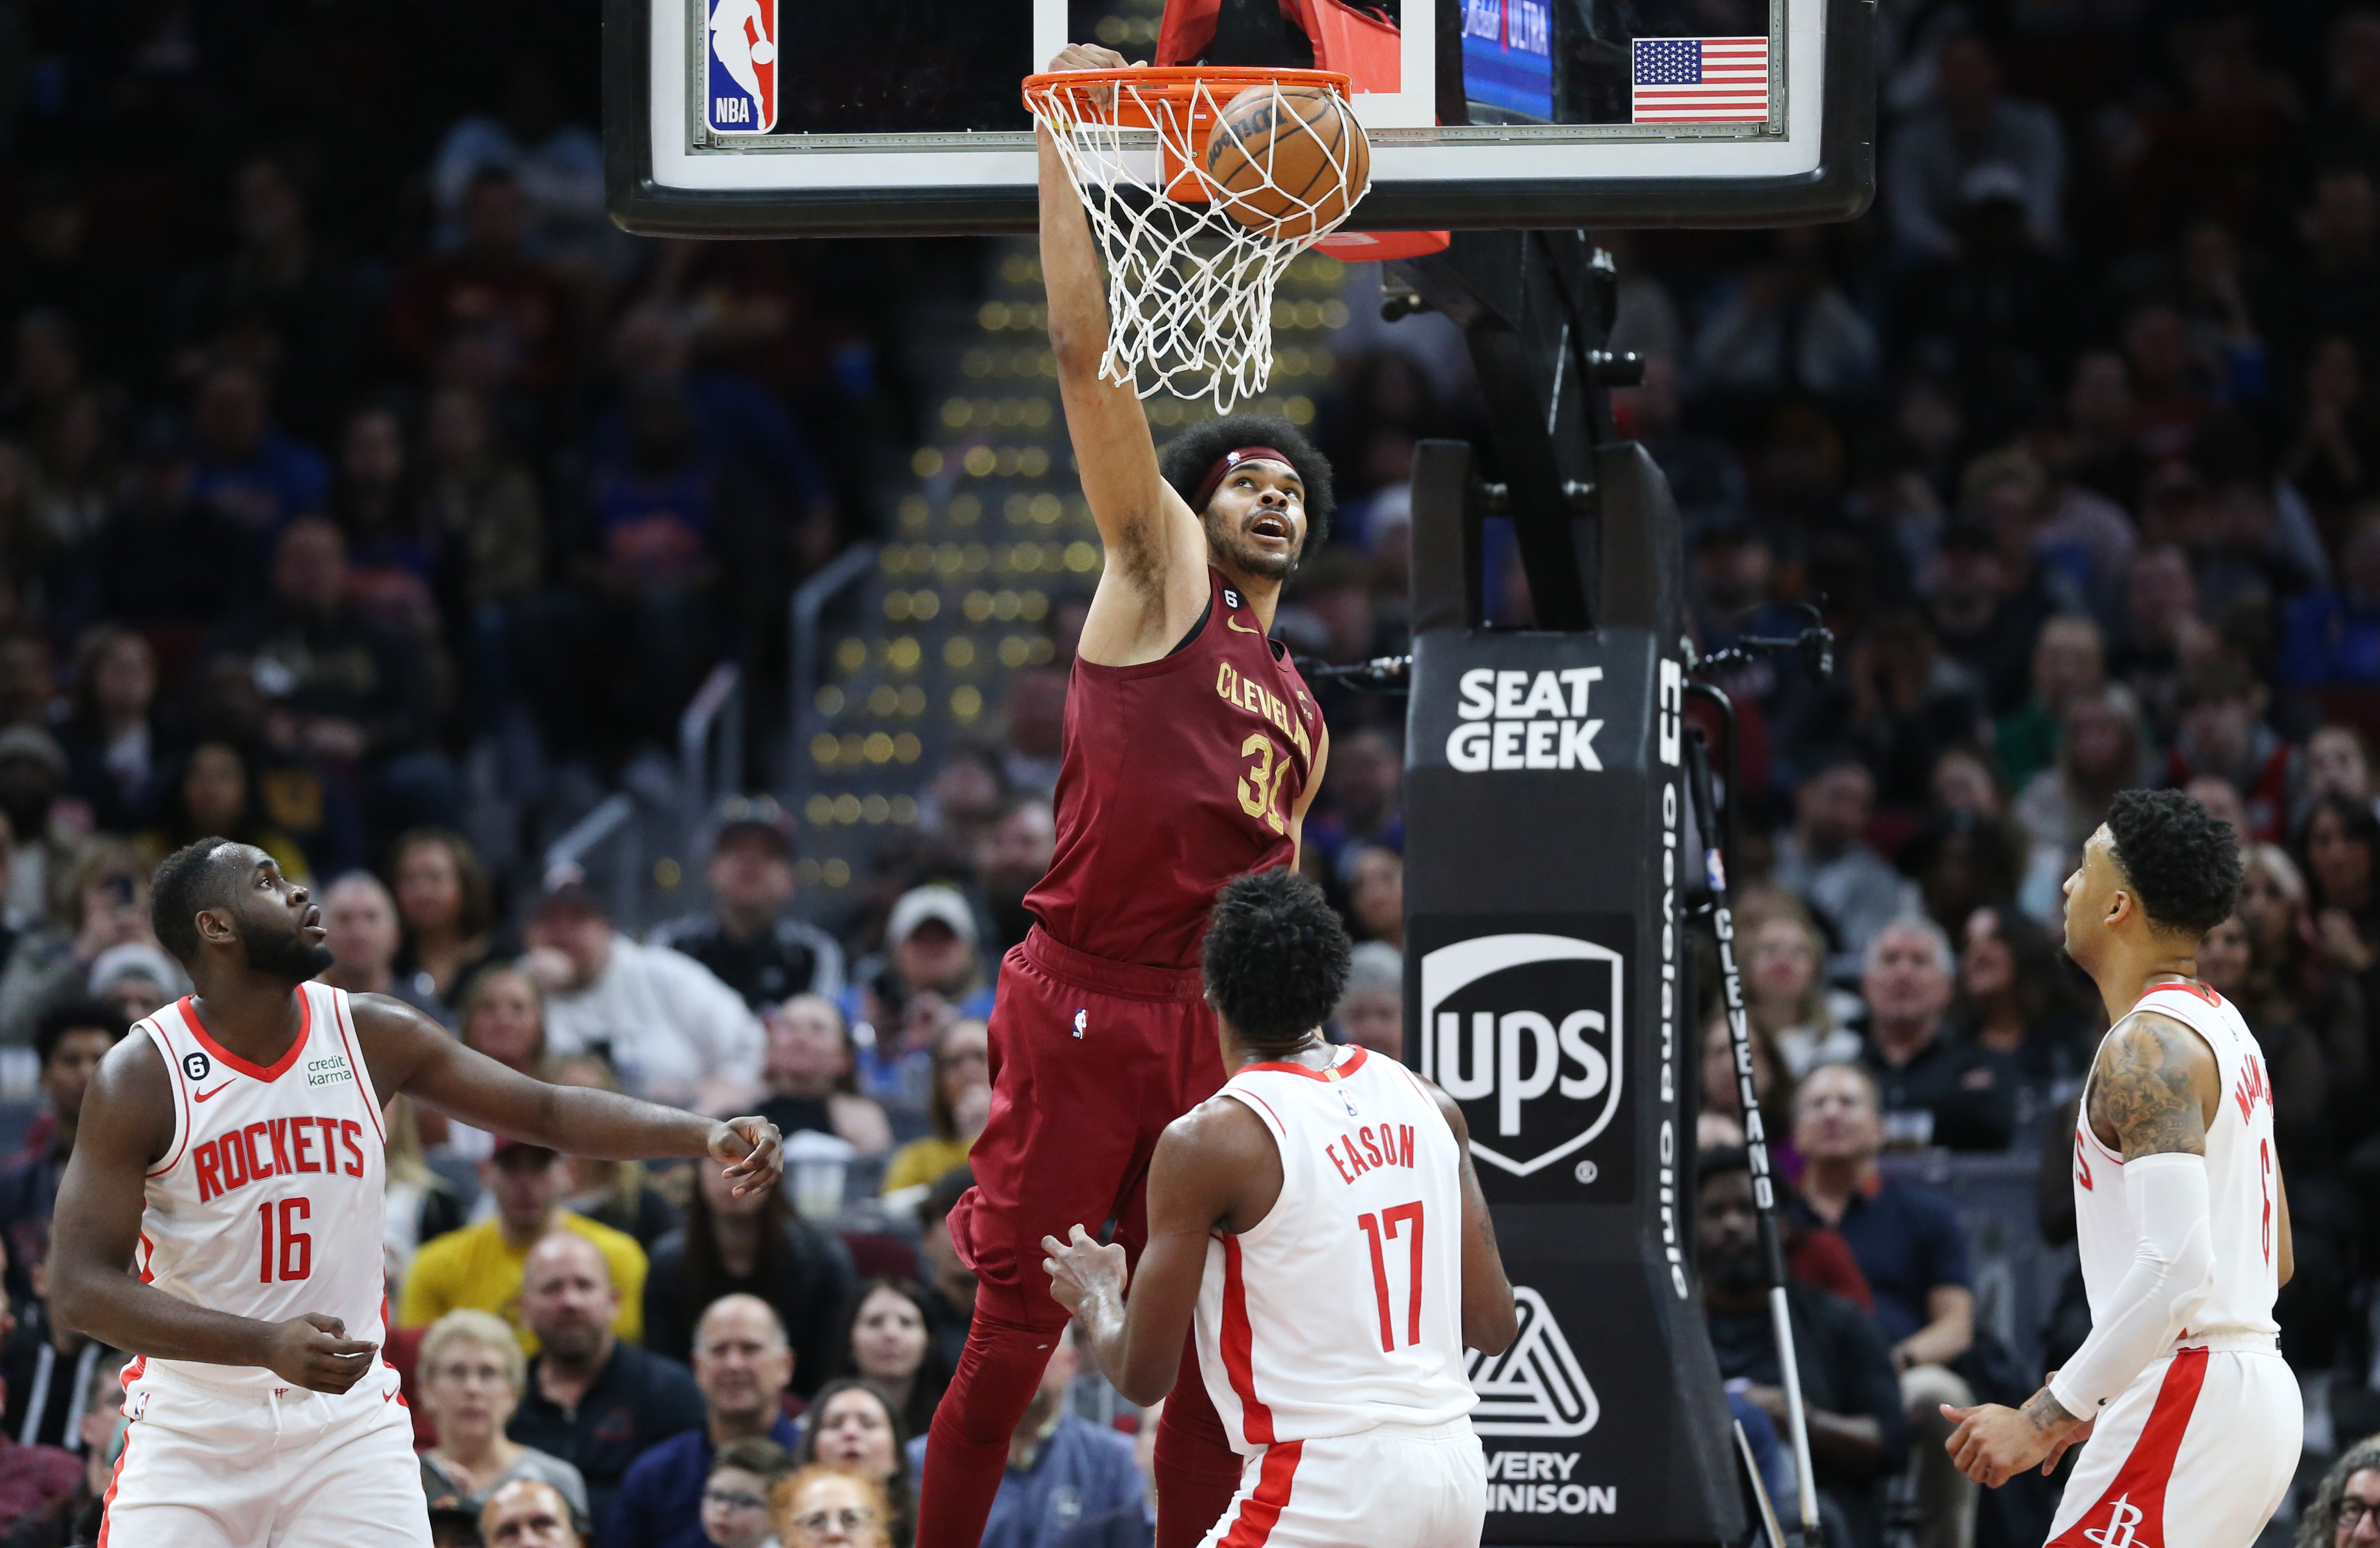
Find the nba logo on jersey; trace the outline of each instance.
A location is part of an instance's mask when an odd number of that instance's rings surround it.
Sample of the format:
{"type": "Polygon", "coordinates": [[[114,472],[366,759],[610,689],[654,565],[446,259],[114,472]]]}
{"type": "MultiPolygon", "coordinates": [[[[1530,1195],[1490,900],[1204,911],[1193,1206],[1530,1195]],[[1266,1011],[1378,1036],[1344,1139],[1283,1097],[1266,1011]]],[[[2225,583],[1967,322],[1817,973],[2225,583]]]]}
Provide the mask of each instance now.
{"type": "Polygon", "coordinates": [[[715,134],[755,134],[770,132],[776,123],[778,101],[778,0],[707,0],[710,50],[705,115],[706,127],[715,134]]]}

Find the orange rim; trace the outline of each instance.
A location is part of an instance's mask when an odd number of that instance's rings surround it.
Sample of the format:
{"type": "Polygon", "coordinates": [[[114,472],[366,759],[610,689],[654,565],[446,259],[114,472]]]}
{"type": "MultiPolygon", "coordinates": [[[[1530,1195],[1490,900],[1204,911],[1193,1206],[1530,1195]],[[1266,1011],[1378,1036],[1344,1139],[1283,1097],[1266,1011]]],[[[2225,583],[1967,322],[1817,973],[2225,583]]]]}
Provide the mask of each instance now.
{"type": "Polygon", "coordinates": [[[1082,118],[1104,121],[1124,128],[1153,128],[1159,127],[1145,109],[1153,100],[1172,107],[1193,103],[1202,83],[1217,98],[1218,105],[1249,87],[1263,84],[1326,89],[1345,100],[1352,91],[1352,79],[1343,73],[1318,70],[1238,67],[1178,66],[1040,73],[1026,77],[1022,92],[1028,110],[1035,107],[1038,99],[1063,96],[1082,118]],[[1100,109],[1092,94],[1099,89],[1126,85],[1136,90],[1117,92],[1110,108],[1100,109]]]}

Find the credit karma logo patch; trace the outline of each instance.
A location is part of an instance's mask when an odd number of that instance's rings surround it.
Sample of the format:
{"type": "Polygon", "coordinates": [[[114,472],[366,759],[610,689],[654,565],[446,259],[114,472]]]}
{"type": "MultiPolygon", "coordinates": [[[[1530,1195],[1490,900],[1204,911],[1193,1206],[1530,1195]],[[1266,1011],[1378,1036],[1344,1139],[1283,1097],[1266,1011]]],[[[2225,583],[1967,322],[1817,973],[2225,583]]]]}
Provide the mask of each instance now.
{"type": "Polygon", "coordinates": [[[778,109],[778,0],[708,0],[710,52],[705,104],[705,125],[716,134],[754,134],[770,132],[776,124],[778,109]]]}
{"type": "Polygon", "coordinates": [[[1591,1431],[1599,1419],[1599,1404],[1562,1332],[1540,1294],[1529,1286],[1513,1286],[1519,1332],[1513,1343],[1500,1355],[1490,1357],[1475,1350],[1467,1352],[1466,1372],[1480,1401],[1472,1416],[1473,1429],[1482,1436],[1554,1438],[1574,1437],[1591,1431]]]}

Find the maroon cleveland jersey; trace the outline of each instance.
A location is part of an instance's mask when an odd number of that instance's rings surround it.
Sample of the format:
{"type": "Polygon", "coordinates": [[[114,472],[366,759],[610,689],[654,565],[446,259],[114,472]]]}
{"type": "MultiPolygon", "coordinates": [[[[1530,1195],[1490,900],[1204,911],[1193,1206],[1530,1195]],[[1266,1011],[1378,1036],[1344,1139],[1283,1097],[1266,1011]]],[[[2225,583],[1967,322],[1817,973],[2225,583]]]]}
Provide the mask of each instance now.
{"type": "Polygon", "coordinates": [[[1126,667],[1075,662],[1066,709],[1062,766],[1055,792],[1056,846],[1053,864],[1025,902],[1045,929],[1062,945],[1112,960],[1171,968],[1194,967],[1217,892],[1236,876],[1292,863],[1291,815],[1311,774],[1323,719],[1283,648],[1270,641],[1244,595],[1211,567],[1208,613],[1186,643],[1163,659],[1126,667]]]}

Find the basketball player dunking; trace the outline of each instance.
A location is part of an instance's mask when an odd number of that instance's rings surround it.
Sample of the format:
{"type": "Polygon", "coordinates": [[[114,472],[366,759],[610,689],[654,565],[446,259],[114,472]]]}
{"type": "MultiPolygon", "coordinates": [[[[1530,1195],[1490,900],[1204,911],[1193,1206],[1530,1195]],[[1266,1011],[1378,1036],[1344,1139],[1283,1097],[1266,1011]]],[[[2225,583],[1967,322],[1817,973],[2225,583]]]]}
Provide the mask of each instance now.
{"type": "Polygon", "coordinates": [[[140,1357],[125,1371],[128,1432],[107,1497],[99,1543],[113,1548],[429,1548],[431,1528],[396,1372],[382,1359],[383,1098],[400,1091],[476,1127],[591,1157],[715,1157],[746,1193],[777,1176],[781,1163],[775,1127],[753,1116],[720,1123],[602,1091],[538,1083],[471,1050],[408,1005],[309,981],[330,964],[318,909],[261,849],[212,837],[176,852],[159,867],[152,898],[157,936],[187,969],[198,993],[150,1017],[103,1060],[86,1098],[77,1144],[58,1191],[50,1266],[53,1311],[62,1324],[140,1357]]]}
{"type": "Polygon", "coordinates": [[[1946,1444],[1967,1475],[1992,1487],[2035,1463],[2049,1470],[2070,1445],[2083,1446],[2052,1522],[2052,1548],[2248,1548],[2280,1505],[2301,1455],[2302,1410],[2297,1382],[2277,1351],[2274,1300],[2292,1271],[2289,1213],[2274,1153],[2273,1095],[2258,1043],[2235,1006],[2194,978],[2200,938],[2231,913],[2242,870],[2232,829],[2178,790],[2121,792],[2066,885],[2066,948],[2096,981],[2112,1021],[2087,1081],[2072,1150],[2078,1243],[2094,1326],[2083,1345],[2022,1408],[1944,1408],[1958,1427],[1946,1444]]]}
{"type": "Polygon", "coordinates": [[[1395,1062],[1327,1042],[1319,1030],[1343,986],[1351,946],[1337,919],[1313,884],[1278,871],[1240,879],[1223,892],[1204,946],[1204,980],[1232,1076],[1218,1095],[1167,1127],[1155,1152],[1148,1186],[1148,1239],[1126,1292],[1125,1253],[1083,1230],[1043,1241],[1055,1298],[1078,1316],[1078,1342],[1130,1400],[1181,1402],[1176,1350],[1194,1324],[1202,1383],[1245,1460],[1242,1490],[1207,1542],[1305,1548],[1461,1548],[1479,1542],[1486,1504],[1485,1459],[1468,1417],[1476,1398],[1464,1372],[1464,1347],[1500,1354],[1518,1333],[1514,1305],[1454,1103],[1395,1062]]]}
{"type": "MultiPolygon", "coordinates": [[[[948,1217],[953,1242],[979,1281],[969,1340],[931,1426],[921,1490],[918,1548],[977,1548],[1019,1421],[1066,1318],[1039,1270],[1039,1240],[1080,1222],[1115,1222],[1115,1239],[1135,1255],[1145,1234],[1142,1185],[1160,1131],[1223,1083],[1213,1018],[1200,997],[1198,946],[1218,890],[1236,875],[1294,865],[1303,816],[1323,773],[1328,740],[1320,714],[1283,651],[1268,639],[1282,582],[1328,521],[1330,468],[1287,422],[1248,416],[1208,422],[1157,452],[1135,391],[1098,376],[1109,332],[1103,282],[1085,213],[1045,133],[1040,147],[1040,237],[1051,344],[1082,486],[1107,552],[1071,677],[1058,786],[1056,858],[1026,903],[1038,923],[1005,960],[990,1027],[993,1092],[990,1119],[969,1157],[977,1182],[948,1217]]],[[[1231,1501],[1240,1469],[1184,1345],[1184,1396],[1167,1407],[1156,1449],[1160,1548],[1194,1545],[1231,1501]]],[[[1096,46],[1067,47],[1052,70],[1122,67],[1122,57],[1096,46]]]]}

